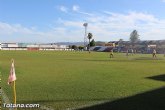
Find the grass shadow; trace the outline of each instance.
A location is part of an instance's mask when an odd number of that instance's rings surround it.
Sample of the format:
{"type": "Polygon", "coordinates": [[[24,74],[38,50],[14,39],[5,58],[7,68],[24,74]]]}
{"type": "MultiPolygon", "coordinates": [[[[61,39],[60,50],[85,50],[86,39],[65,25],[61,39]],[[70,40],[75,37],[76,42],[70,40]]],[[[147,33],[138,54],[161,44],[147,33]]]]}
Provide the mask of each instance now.
{"type": "Polygon", "coordinates": [[[165,87],[164,87],[154,90],[146,92],[132,96],[117,100],[110,102],[103,103],[101,104],[95,105],[88,107],[77,109],[80,110],[165,110],[165,87]]]}
{"type": "MultiPolygon", "coordinates": [[[[165,85],[164,87],[154,90],[145,92],[143,93],[132,96],[117,100],[104,103],[91,106],[87,107],[85,107],[77,110],[165,110],[165,85]]],[[[155,80],[164,81],[165,81],[165,74],[160,75],[156,76],[148,77],[147,78],[155,80]]]]}
{"type": "Polygon", "coordinates": [[[164,81],[165,81],[165,74],[160,75],[156,76],[148,77],[147,78],[155,80],[164,81]]]}

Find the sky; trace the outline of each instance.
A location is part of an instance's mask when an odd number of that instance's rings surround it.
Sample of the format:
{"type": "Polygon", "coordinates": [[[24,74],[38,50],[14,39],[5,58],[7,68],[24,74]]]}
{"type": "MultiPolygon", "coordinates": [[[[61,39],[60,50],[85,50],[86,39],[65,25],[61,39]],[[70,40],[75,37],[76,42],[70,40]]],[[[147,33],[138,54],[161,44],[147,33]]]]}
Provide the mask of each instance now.
{"type": "Polygon", "coordinates": [[[133,30],[137,30],[141,40],[160,40],[165,39],[165,13],[164,15],[165,7],[165,0],[0,0],[0,42],[18,42],[43,43],[66,42],[83,42],[84,40],[85,27],[83,25],[84,23],[88,23],[87,29],[87,33],[92,33],[94,41],[117,41],[120,39],[129,40],[130,34],[133,30]]]}

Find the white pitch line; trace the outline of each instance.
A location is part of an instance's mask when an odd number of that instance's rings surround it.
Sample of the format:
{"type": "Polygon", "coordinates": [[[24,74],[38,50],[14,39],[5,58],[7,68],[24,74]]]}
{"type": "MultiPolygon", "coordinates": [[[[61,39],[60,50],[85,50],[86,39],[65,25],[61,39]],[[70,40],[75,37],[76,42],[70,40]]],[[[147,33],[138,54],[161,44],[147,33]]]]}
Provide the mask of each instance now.
{"type": "MultiPolygon", "coordinates": [[[[0,91],[2,98],[2,99],[6,104],[10,104],[10,100],[9,99],[5,93],[2,89],[1,87],[0,91]]],[[[9,108],[9,110],[12,110],[12,108],[9,108]]]]}
{"type": "MultiPolygon", "coordinates": [[[[1,87],[0,92],[2,97],[2,101],[3,99],[4,103],[9,104],[11,104],[9,99],[5,93],[2,89],[1,87]]],[[[41,110],[55,110],[53,108],[42,105],[40,107],[41,110]]],[[[14,110],[11,108],[9,108],[9,110],[14,110]]]]}

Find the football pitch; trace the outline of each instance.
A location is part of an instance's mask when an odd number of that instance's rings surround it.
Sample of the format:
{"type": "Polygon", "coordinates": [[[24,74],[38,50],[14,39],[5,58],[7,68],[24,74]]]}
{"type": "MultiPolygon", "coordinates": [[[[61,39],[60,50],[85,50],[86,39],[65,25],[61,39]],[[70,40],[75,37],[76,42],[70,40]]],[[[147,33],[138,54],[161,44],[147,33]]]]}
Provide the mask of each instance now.
{"type": "Polygon", "coordinates": [[[11,86],[7,85],[7,81],[10,69],[11,61],[12,57],[15,61],[15,65],[17,80],[16,79],[17,99],[17,103],[31,103],[43,105],[52,108],[56,110],[64,110],[75,109],[83,107],[87,109],[98,110],[95,108],[100,108],[99,110],[109,109],[107,108],[113,107],[112,110],[132,110],[141,107],[137,110],[161,110],[165,109],[165,58],[162,54],[158,54],[157,58],[153,59],[151,54],[138,54],[126,56],[125,53],[114,53],[114,58],[109,58],[109,53],[103,52],[91,52],[91,55],[87,52],[63,51],[0,51],[0,69],[2,80],[1,84],[3,89],[9,98],[12,103],[12,91],[11,86]]]}

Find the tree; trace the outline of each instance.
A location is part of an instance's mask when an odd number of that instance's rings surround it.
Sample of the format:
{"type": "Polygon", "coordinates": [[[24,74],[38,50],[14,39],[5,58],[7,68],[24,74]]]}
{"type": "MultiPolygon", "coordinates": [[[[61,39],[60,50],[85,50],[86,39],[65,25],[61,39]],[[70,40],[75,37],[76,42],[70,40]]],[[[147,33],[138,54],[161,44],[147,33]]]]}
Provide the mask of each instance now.
{"type": "Polygon", "coordinates": [[[70,48],[68,49],[72,49],[72,45],[67,46],[70,48]]]}
{"type": "Polygon", "coordinates": [[[95,42],[93,38],[91,42],[90,43],[91,48],[93,45],[94,47],[96,43],[95,42]]]}
{"type": "Polygon", "coordinates": [[[76,45],[72,45],[72,49],[77,50],[77,46],[76,45]]]}
{"type": "Polygon", "coordinates": [[[85,48],[83,46],[79,46],[78,48],[79,50],[83,50],[85,48]]]}
{"type": "Polygon", "coordinates": [[[89,39],[89,43],[88,48],[89,54],[90,52],[90,38],[91,40],[93,36],[92,33],[88,33],[87,39],[88,38],[89,39]]]}
{"type": "Polygon", "coordinates": [[[140,40],[139,38],[139,34],[138,34],[137,30],[133,30],[133,31],[130,35],[130,40],[132,44],[132,47],[134,47],[135,43],[136,42],[140,40]]]}

